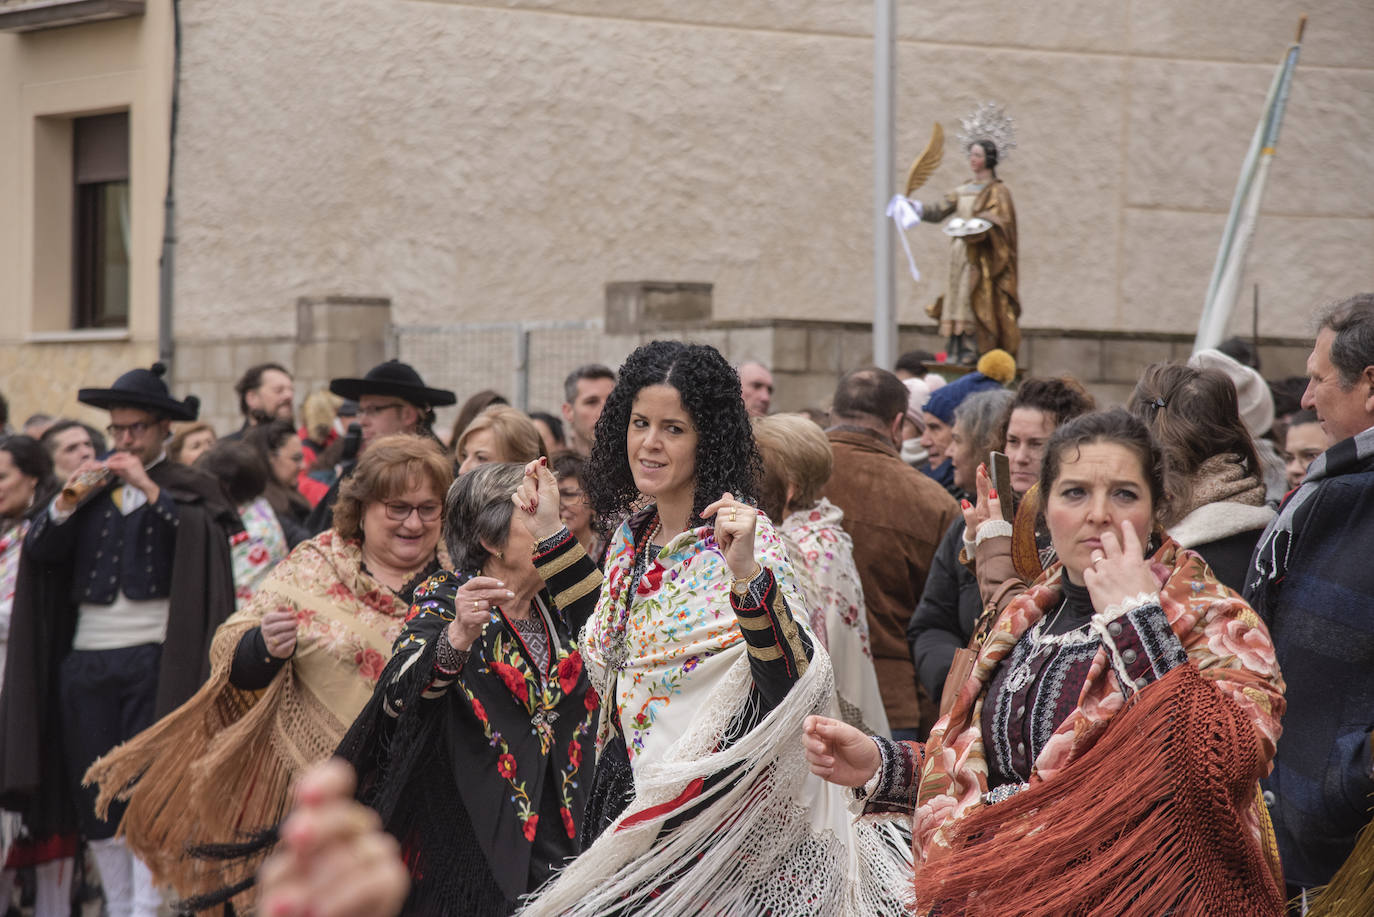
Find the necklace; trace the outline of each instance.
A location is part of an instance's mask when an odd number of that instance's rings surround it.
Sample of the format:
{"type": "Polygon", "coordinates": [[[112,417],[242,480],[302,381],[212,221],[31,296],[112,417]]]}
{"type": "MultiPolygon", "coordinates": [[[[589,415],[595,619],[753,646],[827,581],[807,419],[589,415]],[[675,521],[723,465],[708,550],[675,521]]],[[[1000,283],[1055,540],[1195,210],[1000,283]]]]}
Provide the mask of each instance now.
{"type": "Polygon", "coordinates": [[[1059,619],[1068,603],[1067,596],[1051,618],[1042,617],[1028,632],[1031,643],[1031,647],[1013,669],[1003,684],[1003,689],[1008,692],[1014,694],[1024,689],[1033,680],[1032,668],[1044,651],[1060,646],[1080,642],[1085,635],[1090,622],[1086,623],[1063,634],[1054,635],[1047,633],[1059,619]]]}
{"type": "Polygon", "coordinates": [[[612,627],[606,654],[610,669],[618,676],[623,670],[628,660],[628,622],[634,594],[641,579],[647,570],[651,546],[662,528],[661,518],[656,513],[652,524],[647,528],[641,538],[637,540],[629,578],[626,580],[624,601],[620,605],[618,619],[612,627]]]}

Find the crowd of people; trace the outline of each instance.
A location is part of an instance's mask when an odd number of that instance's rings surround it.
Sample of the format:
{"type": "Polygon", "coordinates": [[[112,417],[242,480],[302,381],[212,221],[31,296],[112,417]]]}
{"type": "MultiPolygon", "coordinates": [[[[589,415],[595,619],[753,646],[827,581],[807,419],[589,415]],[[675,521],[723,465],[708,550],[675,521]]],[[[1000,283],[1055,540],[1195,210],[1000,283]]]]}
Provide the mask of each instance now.
{"type": "Polygon", "coordinates": [[[235,387],[243,425],[222,434],[200,420],[197,398],[172,396],[159,363],[76,395],[110,417],[106,429],[41,414],[0,438],[0,800],[4,862],[0,911],[22,901],[41,917],[65,915],[96,893],[112,917],[179,912],[302,914],[892,914],[1366,914],[1373,909],[1374,582],[1362,550],[1374,542],[1374,294],[1360,294],[1321,311],[1305,379],[1265,381],[1243,341],[1144,368],[1125,406],[1101,405],[1071,376],[1019,374],[1009,353],[989,349],[973,367],[947,366],[922,353],[844,373],[827,405],[773,414],[774,376],[757,360],[731,366],[713,347],[661,341],[640,346],[619,368],[585,365],[568,374],[561,411],[524,413],[492,389],[459,399],[394,359],[298,400],[289,368],[270,362],[247,368],[235,387]],[[448,438],[434,432],[436,407],[458,407],[448,438]]]}

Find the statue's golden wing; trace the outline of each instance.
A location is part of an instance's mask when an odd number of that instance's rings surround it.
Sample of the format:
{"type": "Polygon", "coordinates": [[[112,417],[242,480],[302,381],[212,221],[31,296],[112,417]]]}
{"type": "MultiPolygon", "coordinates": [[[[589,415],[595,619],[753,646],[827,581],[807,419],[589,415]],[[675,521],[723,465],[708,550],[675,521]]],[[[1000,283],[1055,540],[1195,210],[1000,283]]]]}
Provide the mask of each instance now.
{"type": "Polygon", "coordinates": [[[943,152],[944,136],[942,126],[937,122],[934,126],[931,138],[923,152],[913,162],[908,173],[904,194],[908,197],[926,182],[941,163],[943,152]]]}

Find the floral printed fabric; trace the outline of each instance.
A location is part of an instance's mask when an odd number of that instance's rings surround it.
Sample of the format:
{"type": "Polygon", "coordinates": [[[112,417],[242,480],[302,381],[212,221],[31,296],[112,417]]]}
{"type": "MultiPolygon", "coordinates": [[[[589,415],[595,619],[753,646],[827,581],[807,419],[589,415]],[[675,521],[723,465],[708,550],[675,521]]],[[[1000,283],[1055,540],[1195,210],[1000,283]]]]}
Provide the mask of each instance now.
{"type": "MultiPolygon", "coordinates": [[[[613,535],[606,566],[606,586],[583,635],[584,654],[594,686],[605,698],[598,738],[598,751],[604,746],[610,725],[604,718],[608,706],[621,725],[631,763],[637,770],[685,733],[699,711],[698,703],[747,650],[730,598],[729,587],[733,576],[715,540],[713,527],[704,526],[681,533],[651,559],[639,581],[631,582],[634,551],[633,532],[628,520],[613,535]],[[610,662],[623,647],[626,663],[616,682],[614,698],[605,695],[611,673],[610,662]]],[[[797,592],[792,567],[780,538],[765,516],[759,515],[755,539],[755,559],[762,567],[772,571],[788,605],[795,610],[798,626],[806,627],[806,605],[797,592]]]]}
{"type": "Polygon", "coordinates": [[[236,610],[242,610],[251,598],[258,585],[288,553],[287,543],[275,513],[265,497],[261,497],[241,506],[238,511],[244,529],[230,538],[231,559],[235,588],[236,610]]]}
{"type": "MultiPolygon", "coordinates": [[[[1271,761],[1280,730],[1283,685],[1267,629],[1249,606],[1216,580],[1201,557],[1168,539],[1152,559],[1152,570],[1160,584],[1159,602],[1191,665],[1240,707],[1254,728],[1263,762],[1271,761]]],[[[1062,565],[1055,564],[999,615],[982,647],[969,677],[960,688],[951,711],[937,723],[926,746],[913,827],[915,852],[922,862],[938,847],[948,847],[942,830],[977,805],[988,788],[988,771],[980,713],[989,681],[1024,633],[1062,600],[1062,565]]],[[[1035,760],[1031,783],[1053,780],[1060,769],[1091,746],[1127,701],[1104,648],[1098,647],[1074,711],[1064,720],[1035,760]]],[[[1253,805],[1245,813],[1254,843],[1261,843],[1262,827],[1253,805]]]]}
{"type": "Polygon", "coordinates": [[[853,556],[853,541],[842,527],[843,511],[823,497],[813,508],[788,515],[778,530],[791,560],[810,615],[811,628],[830,654],[843,717],[869,734],[890,735],[889,726],[873,663],[862,587],[853,556]]]}

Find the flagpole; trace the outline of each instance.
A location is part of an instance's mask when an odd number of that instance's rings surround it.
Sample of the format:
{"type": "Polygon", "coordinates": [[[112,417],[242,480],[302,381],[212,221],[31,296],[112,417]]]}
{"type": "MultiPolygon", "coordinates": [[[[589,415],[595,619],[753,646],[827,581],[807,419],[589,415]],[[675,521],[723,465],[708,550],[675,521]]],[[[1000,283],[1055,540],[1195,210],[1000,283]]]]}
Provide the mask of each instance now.
{"type": "Polygon", "coordinates": [[[1307,18],[1304,14],[1300,19],[1294,43],[1288,49],[1271,85],[1264,109],[1243,164],[1204,304],[1193,352],[1216,346],[1225,334],[1238,293],[1248,249],[1258,218],[1269,169],[1274,157],[1307,18]]]}

